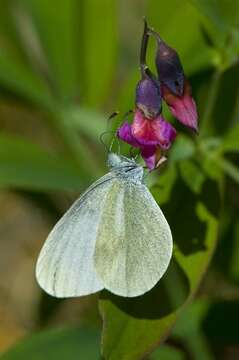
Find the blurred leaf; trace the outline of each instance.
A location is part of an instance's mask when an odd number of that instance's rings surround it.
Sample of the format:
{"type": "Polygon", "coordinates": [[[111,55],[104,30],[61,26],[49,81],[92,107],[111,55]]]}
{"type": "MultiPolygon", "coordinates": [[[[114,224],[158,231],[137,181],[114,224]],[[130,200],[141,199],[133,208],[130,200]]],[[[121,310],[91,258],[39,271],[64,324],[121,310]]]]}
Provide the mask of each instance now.
{"type": "Polygon", "coordinates": [[[238,282],[239,282],[239,224],[238,222],[235,226],[233,237],[234,237],[234,241],[233,245],[232,256],[230,260],[230,265],[229,263],[230,269],[230,274],[233,279],[234,280],[238,282]]]}
{"type": "Polygon", "coordinates": [[[214,360],[214,357],[210,349],[209,345],[205,336],[202,331],[201,326],[207,314],[210,304],[205,298],[197,300],[187,308],[183,312],[175,326],[172,332],[172,336],[174,336],[179,339],[183,342],[190,353],[194,360],[214,360]]]}
{"type": "Polygon", "coordinates": [[[19,40],[19,33],[16,28],[14,19],[12,15],[12,2],[11,2],[7,0],[0,0],[1,9],[0,18],[0,25],[1,43],[1,47],[8,48],[6,49],[10,50],[13,56],[18,58],[24,61],[27,58],[25,52],[22,48],[22,45],[19,40]]]}
{"type": "Polygon", "coordinates": [[[237,60],[239,47],[238,43],[239,31],[239,1],[237,0],[187,0],[190,2],[200,11],[203,16],[204,25],[213,41],[216,45],[218,55],[215,54],[214,62],[216,66],[222,69],[225,69],[231,66],[237,60]]]}
{"type": "Polygon", "coordinates": [[[169,156],[170,158],[169,162],[170,161],[174,162],[191,158],[194,155],[195,151],[195,145],[193,141],[188,137],[184,135],[180,134],[173,145],[172,150],[171,148],[169,156]]]}
{"type": "Polygon", "coordinates": [[[97,330],[86,328],[77,328],[73,329],[60,329],[47,331],[39,333],[24,339],[14,347],[1,356],[0,357],[1,360],[24,360],[28,359],[41,360],[73,360],[80,359],[95,360],[100,359],[99,351],[100,335],[97,330]]]}
{"type": "Polygon", "coordinates": [[[168,202],[169,201],[171,192],[177,178],[177,174],[176,167],[172,165],[168,165],[165,170],[161,173],[156,183],[151,186],[150,189],[154,197],[157,199],[160,206],[168,202]]]}
{"type": "Polygon", "coordinates": [[[223,31],[227,30],[234,26],[238,25],[239,15],[239,0],[216,0],[218,1],[212,0],[190,0],[195,6],[215,24],[217,28],[223,31]]]}
{"type": "Polygon", "coordinates": [[[88,0],[84,2],[80,2],[79,17],[80,15],[80,30],[81,40],[79,45],[80,47],[80,54],[83,58],[84,62],[82,66],[81,78],[83,81],[82,99],[84,104],[95,106],[101,105],[106,99],[106,95],[111,96],[111,90],[110,88],[114,73],[116,64],[116,56],[118,39],[117,38],[117,2],[114,0],[107,0],[103,3],[97,0],[88,0]]]}
{"type": "Polygon", "coordinates": [[[75,131],[79,131],[91,139],[99,143],[100,135],[105,131],[107,131],[107,117],[100,113],[89,108],[81,107],[75,107],[67,109],[62,112],[64,121],[66,126],[74,127],[75,131]]]}
{"type": "Polygon", "coordinates": [[[0,49],[0,79],[1,85],[5,87],[12,92],[20,97],[26,98],[27,100],[32,102],[40,106],[40,105],[46,108],[52,108],[54,103],[48,88],[40,78],[30,71],[29,72],[29,67],[20,62],[16,57],[14,57],[4,49],[0,49]]]}
{"type": "Polygon", "coordinates": [[[198,11],[188,1],[176,0],[170,0],[166,2],[150,0],[148,7],[148,17],[153,27],[158,30],[163,39],[167,42],[179,52],[186,74],[190,74],[206,67],[213,62],[211,50],[207,46],[204,41],[201,31],[201,17],[198,11]]]}
{"type": "Polygon", "coordinates": [[[222,148],[224,152],[239,152],[239,123],[236,124],[236,125],[232,127],[229,131],[224,137],[222,144],[222,148]]]}
{"type": "Polygon", "coordinates": [[[211,342],[219,348],[226,345],[238,345],[239,341],[239,334],[238,330],[239,314],[238,309],[239,303],[238,299],[234,301],[229,301],[219,302],[212,304],[208,312],[207,316],[204,320],[203,325],[203,329],[211,342]]]}
{"type": "MultiPolygon", "coordinates": [[[[239,85],[237,80],[239,76],[239,68],[238,64],[232,67],[219,76],[219,83],[217,95],[215,99],[213,110],[210,120],[210,124],[214,129],[214,133],[223,137],[227,134],[231,134],[234,127],[236,131],[236,126],[238,118],[237,116],[238,112],[239,85]]],[[[206,103],[207,105],[209,98],[209,94],[204,90],[206,97],[204,101],[204,109],[206,103]]],[[[213,77],[204,83],[210,90],[209,82],[212,86],[213,77]]]]}
{"type": "Polygon", "coordinates": [[[214,137],[210,137],[208,138],[204,138],[200,141],[199,146],[199,148],[201,163],[200,163],[204,171],[210,179],[218,180],[220,179],[223,173],[222,168],[218,165],[217,158],[218,160],[221,156],[221,139],[219,138],[214,137]]]}
{"type": "Polygon", "coordinates": [[[198,193],[201,191],[202,186],[205,179],[205,177],[202,171],[201,170],[193,161],[189,160],[183,160],[185,161],[181,161],[179,165],[180,169],[181,175],[185,182],[193,192],[198,193]]]}
{"type": "Polygon", "coordinates": [[[161,281],[149,293],[134,299],[121,298],[108,293],[103,293],[100,302],[100,307],[104,322],[103,335],[103,354],[106,358],[132,360],[141,358],[158,344],[164,340],[172,326],[175,322],[183,307],[182,303],[186,304],[196,291],[210,261],[215,247],[217,236],[217,224],[216,215],[219,209],[217,186],[212,182],[205,182],[200,195],[194,195],[181,181],[174,188],[169,201],[163,210],[172,230],[175,243],[174,257],[179,267],[172,266],[175,262],[171,262],[170,267],[161,281]]]}
{"type": "Polygon", "coordinates": [[[217,166],[223,170],[226,175],[230,177],[237,183],[239,183],[239,168],[236,166],[231,162],[225,158],[221,157],[219,158],[215,158],[215,162],[217,166]]]}
{"type": "Polygon", "coordinates": [[[80,190],[87,181],[86,175],[79,168],[79,164],[61,157],[57,157],[43,150],[36,145],[28,142],[20,138],[4,134],[0,134],[0,167],[1,171],[0,176],[0,187],[16,187],[43,190],[80,190]]]}
{"type": "Polygon", "coordinates": [[[164,346],[161,346],[151,354],[149,360],[186,360],[186,356],[182,352],[167,345],[162,345],[164,346]]]}
{"type": "Polygon", "coordinates": [[[79,91],[78,87],[79,79],[78,72],[77,55],[78,35],[76,29],[78,9],[76,0],[64,0],[60,1],[52,0],[50,2],[46,0],[37,0],[33,1],[29,0],[15,0],[18,4],[18,11],[22,12],[22,16],[29,17],[32,23],[34,35],[39,38],[39,44],[42,48],[50,68],[50,77],[52,77],[55,93],[58,94],[67,99],[79,96],[79,91]]]}

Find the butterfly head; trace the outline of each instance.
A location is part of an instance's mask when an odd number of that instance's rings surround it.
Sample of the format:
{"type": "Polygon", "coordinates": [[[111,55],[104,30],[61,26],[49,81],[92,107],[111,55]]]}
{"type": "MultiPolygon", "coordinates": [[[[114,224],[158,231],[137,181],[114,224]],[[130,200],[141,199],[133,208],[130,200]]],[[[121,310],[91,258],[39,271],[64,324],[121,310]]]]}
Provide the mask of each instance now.
{"type": "Polygon", "coordinates": [[[137,164],[135,160],[131,158],[131,159],[124,156],[113,153],[109,153],[107,163],[110,169],[117,174],[126,178],[129,178],[137,182],[142,182],[144,173],[143,167],[141,165],[137,164]]]}

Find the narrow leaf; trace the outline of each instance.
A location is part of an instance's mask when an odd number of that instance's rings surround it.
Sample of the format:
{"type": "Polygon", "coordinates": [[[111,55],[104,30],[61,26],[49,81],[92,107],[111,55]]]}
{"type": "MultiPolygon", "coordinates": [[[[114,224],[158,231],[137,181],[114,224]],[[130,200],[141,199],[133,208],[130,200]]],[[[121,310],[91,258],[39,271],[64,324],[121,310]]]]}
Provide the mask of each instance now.
{"type": "Polygon", "coordinates": [[[48,190],[80,190],[87,181],[87,175],[82,172],[79,168],[79,164],[69,160],[51,154],[37,146],[20,138],[4,134],[0,134],[0,187],[14,187],[27,189],[48,190]]]}

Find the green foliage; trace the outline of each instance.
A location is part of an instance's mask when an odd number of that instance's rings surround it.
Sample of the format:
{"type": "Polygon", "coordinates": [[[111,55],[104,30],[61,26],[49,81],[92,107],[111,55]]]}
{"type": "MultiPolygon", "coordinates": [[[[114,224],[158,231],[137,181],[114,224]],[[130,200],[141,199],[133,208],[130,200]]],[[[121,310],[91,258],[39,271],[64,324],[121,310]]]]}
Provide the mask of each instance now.
{"type": "Polygon", "coordinates": [[[87,175],[78,169],[78,164],[71,159],[66,159],[49,153],[43,150],[36,145],[15,136],[3,135],[0,135],[0,162],[1,166],[0,183],[0,187],[14,187],[26,189],[51,190],[57,190],[61,189],[70,190],[80,190],[85,183],[87,175]]]}
{"type": "MultiPolygon", "coordinates": [[[[43,192],[47,198],[52,191],[79,191],[86,187],[92,180],[103,174],[105,150],[99,140],[100,134],[107,130],[107,116],[117,108],[123,113],[133,107],[135,85],[139,78],[138,65],[131,46],[138,48],[143,16],[147,16],[149,22],[169,44],[177,49],[181,57],[187,75],[192,83],[194,96],[199,107],[199,136],[186,133],[180,126],[177,139],[168,156],[168,163],[158,172],[148,175],[153,195],[162,208],[173,231],[174,242],[174,257],[167,273],[157,286],[146,295],[133,299],[120,298],[104,291],[100,296],[100,310],[103,320],[102,351],[105,359],[141,359],[169,337],[169,343],[159,347],[149,358],[166,360],[187,359],[187,350],[196,359],[214,360],[214,350],[208,346],[208,341],[216,348],[215,336],[225,339],[227,329],[220,329],[214,334],[209,324],[222,324],[219,314],[222,309],[231,314],[231,307],[236,313],[236,304],[229,301],[221,307],[214,302],[214,294],[209,293],[210,301],[199,299],[190,305],[212,258],[218,237],[220,241],[216,256],[227,258],[227,288],[238,284],[239,274],[237,213],[238,209],[239,157],[239,128],[238,124],[239,92],[238,78],[239,30],[239,1],[190,0],[144,1],[142,10],[136,1],[127,6],[128,21],[121,2],[115,0],[53,1],[37,0],[2,0],[0,19],[0,71],[1,103],[10,102],[15,109],[19,103],[23,109],[40,111],[41,115],[41,126],[62,144],[61,150],[51,143],[52,151],[45,151],[41,145],[36,145],[36,134],[30,138],[23,133],[16,135],[6,127],[0,136],[0,188],[43,192]],[[231,237],[233,241],[231,254],[224,252],[231,237]],[[221,199],[224,203],[224,218],[221,214],[221,199]],[[223,224],[223,231],[218,228],[218,223],[223,224]],[[232,192],[233,202],[229,197],[232,192]]],[[[47,331],[25,339],[2,356],[2,360],[37,359],[99,359],[99,333],[87,328],[65,330],[47,331]]],[[[153,66],[154,44],[150,43],[148,63],[153,66]]],[[[5,125],[16,121],[5,113],[0,113],[5,125]]],[[[112,119],[109,128],[115,128],[123,118],[121,114],[116,120],[112,119]]],[[[224,277],[225,269],[215,261],[217,271],[224,277]]],[[[38,131],[37,124],[33,118],[31,126],[38,131]]],[[[226,338],[225,344],[231,344],[226,338]]]]}
{"type": "Polygon", "coordinates": [[[0,357],[1,360],[22,360],[29,359],[42,360],[46,359],[57,360],[75,360],[76,358],[94,360],[100,359],[99,346],[99,342],[100,336],[99,331],[93,329],[81,327],[83,328],[69,329],[57,329],[40,333],[37,333],[21,342],[1,356],[0,357]]]}

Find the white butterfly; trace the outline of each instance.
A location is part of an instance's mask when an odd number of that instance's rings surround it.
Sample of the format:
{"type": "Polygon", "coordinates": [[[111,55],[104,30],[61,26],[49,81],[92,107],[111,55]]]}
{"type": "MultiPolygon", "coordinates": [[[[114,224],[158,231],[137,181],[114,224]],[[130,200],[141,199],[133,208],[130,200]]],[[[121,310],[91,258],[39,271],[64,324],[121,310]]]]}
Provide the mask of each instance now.
{"type": "Polygon", "coordinates": [[[172,254],[172,237],[170,228],[161,210],[148,189],[143,183],[144,169],[133,160],[112,153],[108,156],[108,161],[111,171],[93,184],[86,191],[71,207],[55,226],[49,235],[42,249],[37,262],[36,277],[40,286],[48,293],[57,297],[74,297],[94,293],[105,288],[115,294],[126,297],[133,297],[141,295],[148,291],[156,284],[166,271],[172,254]]]}

